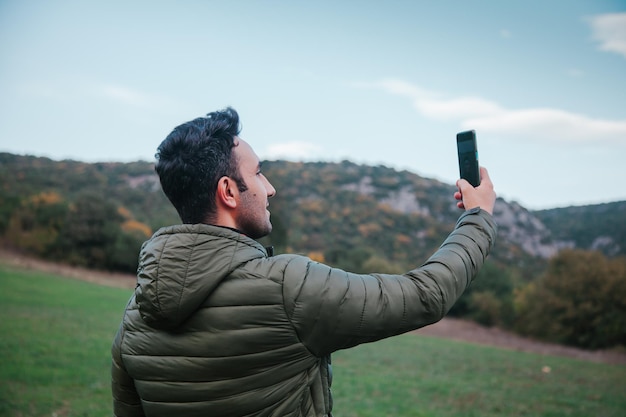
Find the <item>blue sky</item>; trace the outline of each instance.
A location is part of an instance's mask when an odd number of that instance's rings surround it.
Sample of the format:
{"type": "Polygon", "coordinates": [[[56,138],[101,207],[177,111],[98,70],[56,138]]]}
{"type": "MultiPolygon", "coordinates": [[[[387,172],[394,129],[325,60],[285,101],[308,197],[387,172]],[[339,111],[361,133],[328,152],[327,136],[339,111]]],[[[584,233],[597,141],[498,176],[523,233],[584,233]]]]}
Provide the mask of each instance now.
{"type": "Polygon", "coordinates": [[[488,168],[500,196],[533,209],[626,200],[626,1],[529,0],[523,1],[108,1],[0,1],[0,151],[88,161],[152,161],[157,145],[178,124],[229,105],[240,112],[243,136],[263,159],[350,161],[394,167],[453,184],[458,175],[455,144],[456,132],[469,129],[477,130],[481,163],[488,168]]]}

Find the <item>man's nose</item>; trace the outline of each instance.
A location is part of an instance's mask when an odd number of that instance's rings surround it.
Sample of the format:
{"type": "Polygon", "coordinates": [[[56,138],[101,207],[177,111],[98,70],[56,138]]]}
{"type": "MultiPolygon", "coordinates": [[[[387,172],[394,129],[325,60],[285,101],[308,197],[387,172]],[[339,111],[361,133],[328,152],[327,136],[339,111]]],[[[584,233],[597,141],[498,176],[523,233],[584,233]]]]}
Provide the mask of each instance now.
{"type": "Polygon", "coordinates": [[[268,198],[269,198],[273,197],[276,193],[276,191],[274,187],[272,185],[266,177],[265,179],[266,183],[266,187],[268,198]]]}

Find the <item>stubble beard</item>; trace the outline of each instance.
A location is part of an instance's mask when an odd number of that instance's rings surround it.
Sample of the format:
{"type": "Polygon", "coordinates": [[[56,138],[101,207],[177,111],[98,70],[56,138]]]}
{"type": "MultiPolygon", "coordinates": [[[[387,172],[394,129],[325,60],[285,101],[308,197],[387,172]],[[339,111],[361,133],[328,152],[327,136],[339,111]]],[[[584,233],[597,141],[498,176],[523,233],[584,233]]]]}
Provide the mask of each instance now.
{"type": "Polygon", "coordinates": [[[255,195],[251,195],[250,191],[246,191],[241,194],[242,209],[239,217],[238,228],[240,231],[253,239],[258,239],[267,235],[272,231],[272,227],[266,207],[260,207],[255,195]]]}

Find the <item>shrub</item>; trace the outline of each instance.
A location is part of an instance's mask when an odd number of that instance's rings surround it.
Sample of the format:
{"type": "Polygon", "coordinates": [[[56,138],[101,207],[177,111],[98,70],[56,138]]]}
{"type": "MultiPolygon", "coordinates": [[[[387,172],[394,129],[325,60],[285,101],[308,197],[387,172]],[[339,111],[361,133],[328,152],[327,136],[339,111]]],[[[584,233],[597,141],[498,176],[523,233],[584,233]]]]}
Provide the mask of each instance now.
{"type": "Polygon", "coordinates": [[[509,326],[513,321],[513,283],[512,270],[503,267],[487,260],[475,280],[453,307],[449,314],[453,316],[466,317],[486,325],[492,325],[509,326]]]}
{"type": "Polygon", "coordinates": [[[46,256],[51,249],[64,225],[64,220],[68,209],[67,205],[57,193],[49,192],[43,192],[24,199],[12,212],[7,223],[5,236],[8,241],[17,248],[38,256],[46,256]]]}
{"type": "Polygon", "coordinates": [[[626,259],[621,258],[609,259],[598,252],[575,250],[564,250],[552,259],[545,274],[536,282],[527,286],[516,295],[516,329],[521,333],[554,342],[588,348],[603,348],[619,345],[626,345],[626,259]]]}
{"type": "Polygon", "coordinates": [[[470,296],[469,305],[470,303],[470,318],[479,323],[488,326],[502,325],[504,322],[504,318],[502,314],[503,306],[503,301],[498,298],[492,291],[484,291],[482,292],[473,292],[470,296]]]}

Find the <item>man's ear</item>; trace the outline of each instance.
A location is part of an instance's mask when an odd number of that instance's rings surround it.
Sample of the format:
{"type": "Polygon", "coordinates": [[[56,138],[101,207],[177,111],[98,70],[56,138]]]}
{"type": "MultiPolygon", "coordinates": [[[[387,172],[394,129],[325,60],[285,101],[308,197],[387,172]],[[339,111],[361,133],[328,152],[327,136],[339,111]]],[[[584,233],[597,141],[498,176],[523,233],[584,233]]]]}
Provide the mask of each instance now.
{"type": "Polygon", "coordinates": [[[216,196],[217,206],[224,206],[228,208],[236,208],[239,195],[239,191],[236,182],[231,178],[227,176],[224,176],[219,179],[217,187],[216,196]]]}

